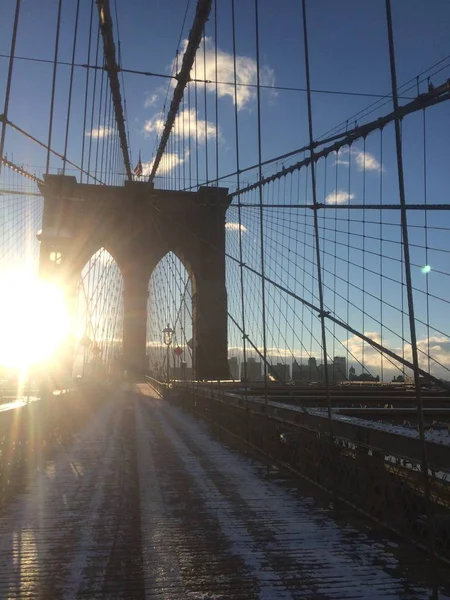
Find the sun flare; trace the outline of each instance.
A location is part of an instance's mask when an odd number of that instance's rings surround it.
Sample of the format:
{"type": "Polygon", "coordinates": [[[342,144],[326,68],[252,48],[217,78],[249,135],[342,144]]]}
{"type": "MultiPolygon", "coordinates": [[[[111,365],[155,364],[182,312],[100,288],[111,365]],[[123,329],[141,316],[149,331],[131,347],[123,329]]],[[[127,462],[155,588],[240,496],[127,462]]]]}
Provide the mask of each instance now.
{"type": "Polygon", "coordinates": [[[68,337],[70,330],[70,322],[69,313],[65,300],[63,290],[28,273],[16,272],[0,274],[0,365],[14,368],[25,369],[42,363],[50,359],[57,351],[68,337]]]}

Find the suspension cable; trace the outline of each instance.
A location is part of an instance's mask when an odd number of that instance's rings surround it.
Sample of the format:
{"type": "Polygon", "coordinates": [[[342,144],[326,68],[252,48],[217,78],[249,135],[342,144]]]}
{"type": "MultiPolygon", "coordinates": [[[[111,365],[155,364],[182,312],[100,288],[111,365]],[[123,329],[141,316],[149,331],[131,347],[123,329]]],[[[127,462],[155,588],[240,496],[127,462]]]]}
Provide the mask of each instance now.
{"type": "Polygon", "coordinates": [[[411,266],[408,233],[408,228],[404,176],[402,143],[400,127],[400,119],[398,115],[398,100],[394,43],[391,8],[391,0],[386,0],[386,18],[388,38],[390,67],[393,107],[395,116],[394,120],[398,179],[401,223],[406,284],[412,357],[413,368],[419,425],[419,435],[421,443],[422,459],[422,466],[425,494],[428,500],[430,499],[430,487],[428,473],[428,464],[425,439],[423,410],[420,375],[414,307],[414,300],[412,288],[411,266]]]}
{"type": "Polygon", "coordinates": [[[59,46],[59,42],[61,19],[62,0],[58,0],[58,6],[57,21],[55,45],[54,53],[52,81],[51,96],[50,107],[49,124],[48,137],[47,150],[46,173],[49,173],[50,163],[50,151],[52,139],[53,120],[54,112],[54,105],[56,85],[57,65],[59,46]]]}
{"type": "MultiPolygon", "coordinates": [[[[322,335],[322,346],[324,370],[324,376],[326,391],[330,436],[331,440],[333,436],[330,387],[329,383],[328,362],[323,293],[322,273],[319,238],[318,214],[317,210],[313,210],[314,223],[315,247],[319,300],[322,335]]],[[[311,183],[313,206],[316,207],[318,203],[317,198],[316,175],[315,168],[312,105],[310,86],[310,73],[307,20],[306,9],[306,0],[302,0],[303,31],[304,41],[305,67],[305,71],[307,90],[308,130],[309,130],[311,183]]]]}
{"type": "Polygon", "coordinates": [[[153,163],[151,172],[148,181],[153,182],[175,121],[185,88],[190,79],[190,74],[201,39],[203,28],[209,16],[211,8],[212,0],[198,0],[194,22],[188,37],[188,43],[183,58],[181,70],[177,75],[177,84],[174,91],[172,100],[165,125],[162,133],[159,146],[153,163]]]}
{"type": "MultiPolygon", "coordinates": [[[[4,147],[7,121],[10,96],[13,69],[15,57],[15,51],[18,27],[21,0],[16,0],[16,4],[13,29],[10,52],[8,72],[6,86],[3,116],[0,143],[0,159],[3,158],[4,147]]],[[[0,160],[0,174],[1,172],[1,167],[2,163],[0,160]]]]}

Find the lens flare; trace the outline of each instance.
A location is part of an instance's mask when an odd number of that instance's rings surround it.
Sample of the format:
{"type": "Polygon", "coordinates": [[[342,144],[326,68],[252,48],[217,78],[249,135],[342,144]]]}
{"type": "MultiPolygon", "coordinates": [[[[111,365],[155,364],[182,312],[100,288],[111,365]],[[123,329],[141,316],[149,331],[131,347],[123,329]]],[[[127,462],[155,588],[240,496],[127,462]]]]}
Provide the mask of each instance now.
{"type": "Polygon", "coordinates": [[[428,274],[431,270],[431,266],[430,265],[426,265],[421,268],[421,272],[424,274],[428,274]]]}
{"type": "Polygon", "coordinates": [[[68,337],[70,330],[70,319],[63,291],[56,286],[40,280],[35,276],[25,272],[0,274],[0,365],[22,369],[26,369],[44,362],[52,357],[68,337]]]}

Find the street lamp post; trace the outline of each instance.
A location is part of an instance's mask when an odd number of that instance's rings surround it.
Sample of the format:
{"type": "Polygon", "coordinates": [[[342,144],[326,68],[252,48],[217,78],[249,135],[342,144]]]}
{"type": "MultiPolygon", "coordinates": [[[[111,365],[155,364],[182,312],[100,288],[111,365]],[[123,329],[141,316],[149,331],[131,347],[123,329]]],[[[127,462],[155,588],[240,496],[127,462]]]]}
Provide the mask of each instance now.
{"type": "Polygon", "coordinates": [[[169,350],[171,343],[172,345],[174,330],[170,327],[168,323],[166,327],[163,331],[163,339],[165,344],[167,348],[167,384],[169,384],[170,378],[170,361],[169,350]]]}

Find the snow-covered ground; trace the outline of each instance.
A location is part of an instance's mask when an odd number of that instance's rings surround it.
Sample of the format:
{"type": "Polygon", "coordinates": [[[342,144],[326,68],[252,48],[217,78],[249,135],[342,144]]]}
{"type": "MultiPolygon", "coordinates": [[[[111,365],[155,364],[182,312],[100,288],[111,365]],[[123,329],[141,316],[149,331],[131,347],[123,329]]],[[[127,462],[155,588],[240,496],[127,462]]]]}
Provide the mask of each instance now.
{"type": "Polygon", "coordinates": [[[142,497],[153,495],[153,502],[144,502],[141,517],[144,540],[149,540],[150,548],[144,547],[145,563],[152,564],[155,544],[150,541],[155,522],[163,523],[162,528],[166,530],[165,541],[174,550],[170,554],[170,564],[166,563],[158,573],[168,573],[171,588],[161,598],[183,598],[182,581],[193,598],[257,598],[264,599],[335,598],[431,598],[431,589],[408,581],[391,542],[378,538],[376,542],[350,525],[338,526],[326,509],[319,507],[311,497],[302,498],[275,482],[265,479],[260,465],[232,451],[214,439],[205,427],[190,416],[158,400],[140,400],[136,412],[142,440],[146,440],[147,474],[140,479],[142,497]],[[178,523],[196,532],[195,543],[207,569],[195,564],[190,538],[180,535],[178,523]],[[234,564],[233,577],[220,575],[230,563],[234,564]],[[210,549],[209,529],[214,529],[215,545],[210,549]],[[237,577],[241,582],[231,594],[230,587],[237,577]],[[164,512],[163,521],[157,519],[161,508],[164,512]]]}
{"type": "Polygon", "coordinates": [[[24,396],[19,397],[15,397],[11,400],[7,402],[2,402],[0,405],[0,412],[8,411],[14,409],[22,407],[26,405],[30,402],[34,402],[39,400],[40,398],[36,396],[30,396],[28,397],[24,396]]]}
{"type": "MultiPolygon", "coordinates": [[[[32,485],[11,504],[5,506],[0,515],[0,598],[7,600],[33,598],[51,599],[62,598],[76,598],[78,593],[93,578],[86,575],[86,567],[98,550],[98,541],[94,540],[95,526],[103,517],[101,511],[105,496],[113,491],[116,477],[114,471],[118,453],[118,447],[115,430],[117,425],[117,404],[114,400],[103,406],[95,418],[77,438],[69,451],[63,451],[56,460],[48,463],[45,470],[38,474],[32,485]]],[[[104,561],[108,560],[109,552],[103,552],[104,561]]]]}
{"type": "MultiPolygon", "coordinates": [[[[419,439],[419,433],[417,428],[405,427],[401,425],[393,424],[386,422],[379,422],[372,420],[338,414],[340,409],[333,410],[333,419],[339,421],[346,422],[357,425],[408,437],[411,438],[419,439]]],[[[427,441],[447,446],[450,445],[450,438],[449,431],[445,429],[432,429],[430,428],[425,430],[425,438],[427,441]]],[[[315,414],[326,417],[326,409],[308,409],[311,414],[315,414]]]]}

